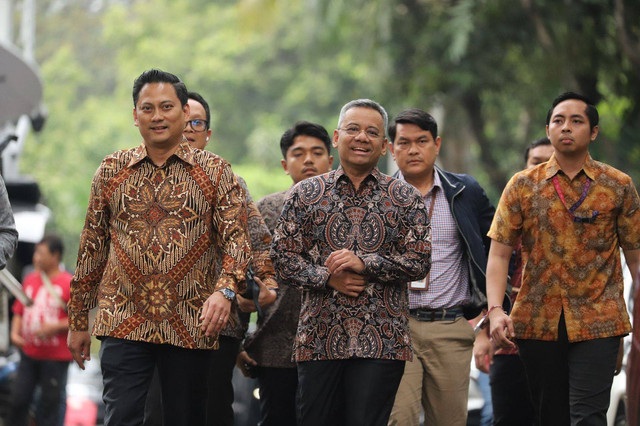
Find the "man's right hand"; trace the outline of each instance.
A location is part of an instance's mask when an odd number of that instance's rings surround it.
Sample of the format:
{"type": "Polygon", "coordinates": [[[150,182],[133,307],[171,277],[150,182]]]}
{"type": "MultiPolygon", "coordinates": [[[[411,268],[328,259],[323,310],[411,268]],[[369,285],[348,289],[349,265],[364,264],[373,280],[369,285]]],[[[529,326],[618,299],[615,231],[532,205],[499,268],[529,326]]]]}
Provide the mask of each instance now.
{"type": "Polygon", "coordinates": [[[255,367],[258,365],[256,361],[250,357],[246,351],[243,351],[238,354],[236,361],[236,365],[240,370],[245,377],[251,377],[249,370],[251,367],[255,367]]]}
{"type": "Polygon", "coordinates": [[[505,312],[500,309],[494,309],[489,313],[490,327],[490,335],[495,345],[499,348],[508,349],[512,349],[516,347],[514,343],[509,339],[514,337],[515,333],[512,320],[505,312]]]}
{"type": "Polygon", "coordinates": [[[485,373],[489,373],[490,365],[493,361],[494,348],[491,342],[486,329],[481,329],[477,336],[474,343],[473,352],[476,368],[485,373]]]}
{"type": "Polygon", "coordinates": [[[344,270],[330,275],[327,285],[332,288],[350,297],[358,297],[360,293],[364,290],[366,282],[365,278],[359,274],[348,270],[344,270]]]}
{"type": "Polygon", "coordinates": [[[88,331],[69,331],[68,336],[67,344],[75,362],[83,370],[85,369],[84,362],[91,359],[90,353],[91,339],[90,335],[88,331]]]}
{"type": "Polygon", "coordinates": [[[18,333],[14,333],[13,330],[10,335],[10,339],[13,344],[17,347],[21,349],[24,345],[25,342],[23,337],[18,333]]]}

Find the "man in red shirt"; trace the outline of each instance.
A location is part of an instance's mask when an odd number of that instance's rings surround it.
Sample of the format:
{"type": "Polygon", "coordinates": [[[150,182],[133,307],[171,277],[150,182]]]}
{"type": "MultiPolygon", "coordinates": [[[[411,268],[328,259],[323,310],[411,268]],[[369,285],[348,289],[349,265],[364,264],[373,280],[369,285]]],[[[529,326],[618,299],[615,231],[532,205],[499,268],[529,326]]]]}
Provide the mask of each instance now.
{"type": "Polygon", "coordinates": [[[50,235],[45,237],[36,246],[33,258],[35,270],[25,277],[23,285],[24,292],[33,300],[33,305],[26,307],[17,299],[13,307],[14,313],[11,330],[11,340],[21,351],[21,360],[14,386],[11,419],[9,424],[18,426],[27,424],[28,411],[37,385],[41,387],[42,392],[36,414],[36,425],[58,425],[62,414],[59,406],[65,394],[68,366],[72,358],[66,344],[68,325],[66,305],[69,299],[71,274],[59,268],[63,250],[62,240],[58,236],[50,235]]]}

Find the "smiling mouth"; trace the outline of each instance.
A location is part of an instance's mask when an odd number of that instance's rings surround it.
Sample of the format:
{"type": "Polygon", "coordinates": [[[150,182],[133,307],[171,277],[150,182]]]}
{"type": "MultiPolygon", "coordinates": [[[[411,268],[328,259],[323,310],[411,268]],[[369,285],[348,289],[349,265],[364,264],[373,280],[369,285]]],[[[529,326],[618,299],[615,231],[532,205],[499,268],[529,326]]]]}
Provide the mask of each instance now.
{"type": "Polygon", "coordinates": [[[369,151],[368,149],[360,147],[353,147],[352,150],[353,151],[357,152],[368,153],[369,151]]]}

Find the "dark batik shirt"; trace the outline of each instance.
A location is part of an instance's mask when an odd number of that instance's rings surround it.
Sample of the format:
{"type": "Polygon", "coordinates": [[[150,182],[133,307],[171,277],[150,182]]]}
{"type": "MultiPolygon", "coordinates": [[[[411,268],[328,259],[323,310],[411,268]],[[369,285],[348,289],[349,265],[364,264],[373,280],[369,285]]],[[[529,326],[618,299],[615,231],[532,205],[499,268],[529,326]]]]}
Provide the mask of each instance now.
{"type": "Polygon", "coordinates": [[[243,291],[245,271],[251,258],[248,237],[245,195],[226,161],[213,153],[195,149],[184,140],[163,166],[156,166],[148,156],[144,145],[109,155],[103,161],[93,178],[86,220],[80,243],[76,272],[71,284],[71,298],[69,304],[70,330],[88,330],[88,310],[99,307],[92,334],[146,342],[172,345],[192,349],[210,349],[216,347],[218,338],[205,336],[200,329],[202,305],[213,291],[228,288],[238,293],[243,291]]]}
{"type": "Polygon", "coordinates": [[[287,282],[303,289],[302,305],[293,355],[297,361],[367,358],[398,360],[412,360],[412,353],[408,322],[408,301],[407,282],[425,278],[430,266],[430,227],[426,209],[421,194],[409,184],[385,175],[374,169],[362,182],[358,191],[340,166],[338,170],[302,181],[295,186],[286,202],[273,239],[271,252],[278,282],[287,282]],[[357,297],[350,297],[336,291],[327,285],[330,274],[324,263],[330,254],[341,249],[350,249],[364,262],[367,281],[364,291],[357,297]]]}

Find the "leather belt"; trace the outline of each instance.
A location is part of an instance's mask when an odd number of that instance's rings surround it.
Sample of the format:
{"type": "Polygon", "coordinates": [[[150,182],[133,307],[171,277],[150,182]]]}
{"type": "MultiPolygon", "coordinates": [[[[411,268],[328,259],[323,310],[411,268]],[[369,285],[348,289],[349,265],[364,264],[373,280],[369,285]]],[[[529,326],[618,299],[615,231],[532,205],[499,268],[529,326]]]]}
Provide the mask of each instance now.
{"type": "Polygon", "coordinates": [[[409,310],[409,314],[411,317],[420,321],[453,321],[460,317],[464,315],[462,307],[453,307],[451,308],[434,309],[418,308],[409,310]]]}

